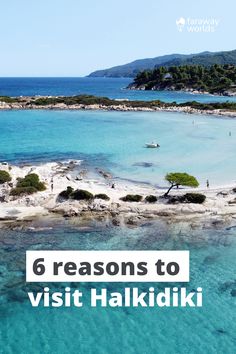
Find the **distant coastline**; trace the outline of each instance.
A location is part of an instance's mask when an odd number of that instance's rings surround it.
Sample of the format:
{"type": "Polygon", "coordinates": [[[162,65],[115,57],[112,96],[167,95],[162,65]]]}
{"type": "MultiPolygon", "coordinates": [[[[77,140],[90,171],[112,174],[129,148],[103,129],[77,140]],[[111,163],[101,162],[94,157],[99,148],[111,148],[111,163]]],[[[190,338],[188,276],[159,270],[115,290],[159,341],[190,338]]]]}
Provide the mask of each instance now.
{"type": "Polygon", "coordinates": [[[236,65],[236,50],[230,50],[232,51],[210,52],[206,52],[191,54],[179,54],[175,53],[151,58],[138,59],[134,61],[121,65],[105,69],[99,70],[93,72],[88,75],[90,77],[102,77],[113,78],[130,77],[134,78],[139,72],[146,70],[152,70],[161,66],[165,67],[187,65],[203,65],[208,66],[216,64],[223,65],[231,64],[236,65]]]}
{"type": "MultiPolygon", "coordinates": [[[[195,88],[182,88],[181,90],[177,90],[175,87],[163,88],[157,86],[153,88],[152,87],[151,91],[168,91],[181,92],[194,94],[203,95],[221,96],[230,97],[234,97],[236,96],[236,92],[234,91],[226,90],[222,92],[213,93],[199,89],[195,88]]],[[[131,90],[144,91],[146,90],[145,86],[139,85],[141,86],[136,86],[136,85],[132,83],[125,89],[131,90]]]]}
{"type": "Polygon", "coordinates": [[[176,104],[176,102],[168,103],[157,100],[153,101],[140,101],[118,100],[88,95],[80,95],[78,96],[44,96],[40,97],[36,96],[12,97],[4,96],[0,96],[0,110],[81,110],[95,110],[118,111],[146,111],[155,112],[159,111],[178,112],[193,114],[198,114],[222,116],[234,118],[236,117],[236,102],[222,102],[202,103],[194,101],[176,104]]]}
{"type": "Polygon", "coordinates": [[[216,64],[208,67],[201,65],[193,65],[175,66],[154,68],[153,70],[147,70],[138,73],[131,84],[129,84],[127,88],[133,90],[149,90],[156,91],[160,90],[173,91],[180,91],[189,92],[197,94],[213,94],[224,96],[236,96],[236,65],[218,65],[216,64]]]}

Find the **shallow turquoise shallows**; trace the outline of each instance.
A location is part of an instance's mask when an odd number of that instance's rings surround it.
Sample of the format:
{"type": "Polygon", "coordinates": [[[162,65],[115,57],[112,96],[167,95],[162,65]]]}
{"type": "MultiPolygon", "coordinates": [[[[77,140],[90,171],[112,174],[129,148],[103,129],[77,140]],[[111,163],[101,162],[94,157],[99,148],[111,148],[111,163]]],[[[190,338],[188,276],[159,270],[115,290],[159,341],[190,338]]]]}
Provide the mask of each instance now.
{"type": "Polygon", "coordinates": [[[189,115],[178,113],[154,112],[127,112],[79,111],[0,111],[0,159],[12,162],[35,162],[73,158],[83,159],[84,164],[109,170],[117,177],[146,182],[150,182],[157,185],[163,186],[165,173],[173,171],[185,171],[196,176],[204,187],[207,178],[211,186],[231,183],[235,183],[236,121],[228,118],[216,118],[199,115],[189,115]],[[153,141],[157,142],[162,146],[158,149],[146,149],[143,144],[153,141]]]}
{"type": "MultiPolygon", "coordinates": [[[[55,229],[46,231],[34,231],[0,230],[0,353],[7,354],[91,354],[160,354],[234,354],[236,350],[236,228],[223,226],[211,227],[207,224],[200,229],[192,229],[185,223],[167,225],[163,222],[149,222],[137,228],[105,227],[96,225],[90,229],[78,228],[73,222],[57,220],[55,229]],[[26,249],[59,249],[155,250],[188,249],[191,255],[190,283],[186,285],[188,290],[203,288],[203,308],[114,308],[91,308],[86,300],[83,309],[71,308],[47,309],[42,307],[32,308],[26,296],[27,291],[40,291],[45,284],[25,284],[25,253],[26,249]]],[[[0,159],[13,163],[36,162],[81,158],[86,168],[100,167],[110,171],[117,177],[163,185],[165,173],[171,171],[185,171],[193,174],[204,184],[208,178],[211,185],[231,183],[235,182],[236,125],[235,120],[173,113],[132,113],[91,111],[0,111],[0,159]],[[161,144],[160,149],[145,149],[144,144],[153,140],[161,144]]],[[[80,287],[86,296],[92,286],[101,287],[94,284],[48,284],[52,290],[61,289],[68,285],[74,288],[80,287]]],[[[101,284],[110,291],[122,291],[125,286],[119,283],[101,284]]],[[[160,290],[167,284],[144,284],[139,284],[140,290],[145,291],[151,285],[160,290]]],[[[42,223],[47,226],[48,220],[44,219],[42,223]]],[[[132,287],[138,284],[125,284],[132,287]]]]}
{"type": "MultiPolygon", "coordinates": [[[[0,231],[0,253],[1,267],[0,290],[1,294],[0,315],[0,353],[15,354],[71,354],[75,353],[114,354],[134,353],[195,354],[201,353],[212,354],[234,354],[236,349],[236,313],[235,308],[236,278],[235,274],[236,264],[236,229],[200,230],[184,230],[183,225],[167,226],[159,222],[134,229],[118,228],[109,228],[84,232],[62,225],[53,231],[41,232],[0,231]],[[85,300],[83,308],[32,308],[26,296],[27,291],[41,291],[43,284],[29,284],[25,287],[24,278],[24,249],[142,249],[189,249],[191,253],[190,284],[175,284],[179,286],[187,286],[188,291],[203,287],[203,308],[90,308],[88,299],[85,300]]],[[[124,285],[117,283],[91,285],[71,283],[72,284],[48,284],[51,290],[62,290],[66,285],[81,289],[87,299],[90,287],[105,287],[110,291],[122,291],[124,285]]],[[[171,284],[125,284],[130,287],[137,286],[144,292],[151,285],[160,290],[171,284]]]]}

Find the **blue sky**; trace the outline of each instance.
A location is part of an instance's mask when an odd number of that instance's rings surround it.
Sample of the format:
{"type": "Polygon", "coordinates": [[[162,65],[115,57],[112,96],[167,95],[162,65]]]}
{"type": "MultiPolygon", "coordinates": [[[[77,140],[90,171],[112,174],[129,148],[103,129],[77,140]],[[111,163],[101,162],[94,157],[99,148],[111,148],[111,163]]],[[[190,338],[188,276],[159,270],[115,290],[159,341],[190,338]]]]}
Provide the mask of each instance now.
{"type": "Polygon", "coordinates": [[[174,53],[193,53],[207,50],[215,51],[236,49],[235,40],[235,19],[236,5],[235,0],[226,0],[222,1],[212,0],[176,0],[171,1],[163,0],[60,0],[10,0],[1,2],[0,13],[1,48],[0,63],[0,76],[83,76],[97,69],[105,68],[129,62],[136,59],[174,53]],[[186,28],[182,32],[178,31],[175,21],[181,17],[194,19],[199,18],[216,19],[220,21],[214,33],[189,33],[186,28]]]}

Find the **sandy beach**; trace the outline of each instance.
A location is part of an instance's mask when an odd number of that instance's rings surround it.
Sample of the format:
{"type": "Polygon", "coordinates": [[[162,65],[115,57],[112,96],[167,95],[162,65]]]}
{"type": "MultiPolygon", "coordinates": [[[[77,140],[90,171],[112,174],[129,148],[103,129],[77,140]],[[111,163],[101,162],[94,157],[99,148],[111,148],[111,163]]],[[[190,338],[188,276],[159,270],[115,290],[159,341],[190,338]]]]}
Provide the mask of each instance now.
{"type": "Polygon", "coordinates": [[[132,225],[136,225],[148,219],[163,218],[171,222],[180,221],[189,221],[194,225],[195,222],[206,222],[214,225],[219,224],[229,223],[236,219],[236,194],[233,190],[233,186],[220,186],[216,188],[203,189],[199,188],[192,190],[189,188],[185,188],[177,190],[173,188],[171,195],[177,196],[190,192],[200,192],[207,196],[204,204],[180,203],[169,203],[168,199],[162,197],[166,189],[155,188],[153,185],[146,185],[118,179],[113,180],[109,174],[103,171],[98,171],[98,178],[88,178],[79,161],[67,161],[65,162],[53,162],[37,165],[14,166],[3,163],[0,165],[0,169],[5,170],[10,172],[12,179],[11,183],[2,184],[0,190],[1,201],[0,206],[0,216],[1,224],[13,221],[22,221],[43,216],[58,215],[59,217],[92,218],[109,218],[114,225],[120,225],[125,224],[132,225]],[[30,173],[36,173],[46,185],[46,190],[31,195],[16,197],[10,196],[10,189],[16,185],[18,176],[22,178],[30,173]],[[106,201],[98,198],[90,201],[80,200],[67,200],[63,201],[58,198],[59,193],[66,189],[70,185],[74,190],[78,189],[88,191],[94,195],[101,193],[106,193],[110,200],[106,201]],[[139,202],[125,202],[119,199],[128,194],[138,194],[143,196],[143,201],[139,202]],[[154,203],[147,203],[144,197],[148,195],[154,195],[159,199],[154,203]],[[111,188],[114,182],[116,188],[111,188]]]}

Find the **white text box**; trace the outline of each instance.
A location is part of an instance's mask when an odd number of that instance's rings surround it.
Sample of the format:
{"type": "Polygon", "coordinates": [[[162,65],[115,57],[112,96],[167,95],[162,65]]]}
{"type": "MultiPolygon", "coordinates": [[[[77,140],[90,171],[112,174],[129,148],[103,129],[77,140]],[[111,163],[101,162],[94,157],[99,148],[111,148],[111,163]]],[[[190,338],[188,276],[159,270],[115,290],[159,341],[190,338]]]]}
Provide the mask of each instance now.
{"type": "Polygon", "coordinates": [[[93,251],[47,251],[26,251],[26,281],[29,282],[189,282],[189,251],[93,251]]]}

